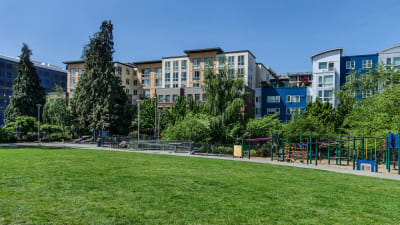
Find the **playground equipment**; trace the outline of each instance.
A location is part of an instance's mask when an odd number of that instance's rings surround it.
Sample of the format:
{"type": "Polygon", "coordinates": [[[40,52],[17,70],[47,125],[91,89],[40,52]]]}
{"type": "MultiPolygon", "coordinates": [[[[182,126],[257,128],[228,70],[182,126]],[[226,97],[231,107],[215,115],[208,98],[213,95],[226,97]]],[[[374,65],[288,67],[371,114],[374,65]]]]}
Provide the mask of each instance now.
{"type": "MultiPolygon", "coordinates": [[[[252,142],[254,147],[254,144],[262,144],[270,142],[270,146],[266,145],[265,148],[265,152],[264,150],[265,155],[265,157],[270,149],[271,160],[272,160],[274,148],[274,140],[276,140],[277,141],[276,148],[280,149],[279,148],[279,135],[274,137],[273,135],[270,137],[266,138],[262,138],[246,139],[242,138],[242,143],[241,148],[242,154],[241,152],[241,157],[242,159],[247,152],[249,160],[251,157],[251,146],[252,142]],[[245,148],[248,147],[247,149],[245,148]]],[[[237,157],[240,154],[236,154],[237,157]]],[[[239,150],[236,151],[239,152],[239,150]]],[[[234,156],[235,158],[235,153],[234,156]]]]}

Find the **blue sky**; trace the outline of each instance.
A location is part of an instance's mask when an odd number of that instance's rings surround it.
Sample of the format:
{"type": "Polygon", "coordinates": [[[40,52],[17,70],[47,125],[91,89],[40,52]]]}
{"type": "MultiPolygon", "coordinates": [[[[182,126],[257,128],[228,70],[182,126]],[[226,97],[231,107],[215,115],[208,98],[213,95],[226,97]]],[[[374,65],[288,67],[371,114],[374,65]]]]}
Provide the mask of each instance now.
{"type": "Polygon", "coordinates": [[[151,0],[135,1],[107,1],[99,0],[81,1],[71,0],[67,1],[47,0],[28,1],[8,0],[2,1],[0,17],[0,54],[14,57],[18,56],[23,42],[27,43],[33,51],[33,59],[63,66],[62,61],[79,59],[82,53],[83,46],[89,42],[89,37],[96,31],[103,20],[110,19],[114,25],[114,33],[115,49],[114,60],[125,62],[158,59],[164,56],[183,55],[183,50],[218,46],[226,51],[243,50],[247,49],[253,52],[257,60],[279,72],[311,71],[310,56],[319,51],[336,47],[344,47],[344,55],[368,54],[374,53],[381,49],[400,43],[400,2],[396,0],[337,0],[333,1],[323,0],[310,0],[296,1],[283,0],[263,1],[209,0],[195,1],[190,0],[174,1],[151,0]]]}

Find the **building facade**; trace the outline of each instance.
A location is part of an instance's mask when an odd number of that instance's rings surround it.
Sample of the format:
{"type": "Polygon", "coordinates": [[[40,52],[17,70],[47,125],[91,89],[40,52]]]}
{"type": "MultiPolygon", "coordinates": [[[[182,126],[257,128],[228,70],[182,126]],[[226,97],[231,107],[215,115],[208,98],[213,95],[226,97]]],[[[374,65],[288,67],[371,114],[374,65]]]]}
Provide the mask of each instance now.
{"type": "MultiPolygon", "coordinates": [[[[138,72],[138,90],[140,90],[140,97],[141,99],[158,97],[158,107],[171,107],[177,96],[185,96],[202,102],[204,99],[202,86],[204,82],[205,76],[208,70],[216,72],[221,69],[225,69],[228,73],[243,79],[246,90],[253,90],[263,82],[268,83],[270,75],[277,76],[271,69],[266,67],[260,63],[256,63],[256,58],[249,50],[224,52],[222,48],[211,48],[184,50],[185,55],[179,56],[164,57],[160,60],[144,61],[134,62],[138,72]]],[[[252,94],[251,103],[253,103],[254,95],[254,91],[248,91],[252,94]]]]}
{"type": "Polygon", "coordinates": [[[276,114],[281,121],[285,122],[291,119],[293,116],[301,114],[305,109],[307,102],[307,87],[270,87],[266,88],[256,88],[255,91],[256,98],[255,101],[255,118],[259,118],[268,115],[272,115],[276,114]]]}
{"type": "MultiPolygon", "coordinates": [[[[12,94],[14,81],[17,76],[18,72],[18,65],[19,59],[0,55],[0,123],[3,124],[3,119],[4,111],[10,101],[12,94]]],[[[67,72],[61,68],[47,63],[32,61],[36,69],[40,79],[42,87],[46,89],[46,93],[50,93],[54,91],[56,86],[61,86],[65,91],[67,87],[67,72]]]]}
{"type": "MultiPolygon", "coordinates": [[[[137,89],[137,76],[136,69],[133,64],[117,62],[113,62],[115,70],[115,75],[121,79],[121,84],[125,91],[128,96],[129,100],[132,104],[136,104],[138,90],[137,89]]],[[[67,87],[66,89],[69,94],[69,97],[73,97],[79,80],[84,70],[84,60],[78,60],[76,61],[67,61],[62,63],[66,64],[67,78],[67,87]]]]}

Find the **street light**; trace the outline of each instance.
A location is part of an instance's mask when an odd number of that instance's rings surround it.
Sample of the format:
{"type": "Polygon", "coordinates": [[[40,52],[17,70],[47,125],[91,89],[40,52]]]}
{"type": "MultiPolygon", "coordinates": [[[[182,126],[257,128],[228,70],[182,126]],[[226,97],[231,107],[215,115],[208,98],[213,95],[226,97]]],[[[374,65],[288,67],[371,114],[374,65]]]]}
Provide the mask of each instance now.
{"type": "Polygon", "coordinates": [[[38,115],[37,113],[38,121],[38,132],[37,137],[39,144],[40,142],[40,109],[42,105],[40,104],[36,104],[36,105],[38,109],[38,115]]]}

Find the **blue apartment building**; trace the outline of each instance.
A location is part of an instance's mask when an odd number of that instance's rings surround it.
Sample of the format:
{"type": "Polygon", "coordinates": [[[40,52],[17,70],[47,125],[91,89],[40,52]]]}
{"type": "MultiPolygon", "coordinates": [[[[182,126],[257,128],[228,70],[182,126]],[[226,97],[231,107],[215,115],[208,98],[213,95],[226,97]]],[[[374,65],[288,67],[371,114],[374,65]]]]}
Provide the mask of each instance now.
{"type": "Polygon", "coordinates": [[[255,117],[258,118],[262,117],[266,115],[270,115],[277,114],[279,119],[283,122],[286,122],[292,118],[292,116],[297,115],[304,112],[307,102],[307,86],[301,87],[294,86],[292,87],[274,87],[258,88],[255,90],[256,94],[255,104],[256,108],[256,113],[255,117]]]}
{"type": "MultiPolygon", "coordinates": [[[[5,109],[9,103],[12,95],[12,89],[14,80],[17,76],[18,70],[18,65],[19,59],[0,55],[0,124],[3,124],[3,117],[5,109]]],[[[66,90],[67,86],[67,72],[61,68],[56,66],[51,65],[46,63],[36,62],[33,61],[35,67],[38,73],[40,79],[42,87],[44,87],[47,93],[53,92],[56,85],[60,86],[66,90]]]]}

